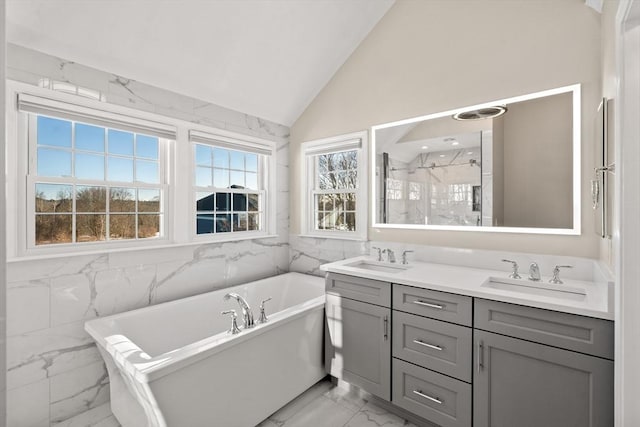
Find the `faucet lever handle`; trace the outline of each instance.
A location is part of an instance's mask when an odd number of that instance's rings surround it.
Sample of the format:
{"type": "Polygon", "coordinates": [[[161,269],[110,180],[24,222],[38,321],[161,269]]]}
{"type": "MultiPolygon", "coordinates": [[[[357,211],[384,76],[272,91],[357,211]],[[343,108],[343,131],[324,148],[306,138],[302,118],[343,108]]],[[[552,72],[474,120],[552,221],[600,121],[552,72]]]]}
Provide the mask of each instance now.
{"type": "Polygon", "coordinates": [[[370,249],[377,250],[377,261],[382,261],[382,249],[374,246],[370,249]]]}
{"type": "Polygon", "coordinates": [[[269,320],[268,319],[265,312],[264,304],[272,299],[272,297],[269,297],[261,302],[259,309],[260,310],[259,315],[258,323],[265,323],[269,320]]]}
{"type": "Polygon", "coordinates": [[[232,334],[237,334],[241,332],[237,324],[237,314],[235,310],[231,309],[232,310],[226,310],[221,312],[221,314],[225,315],[227,314],[231,314],[231,319],[232,319],[231,323],[231,327],[229,331],[228,332],[232,334]]]}
{"type": "Polygon", "coordinates": [[[511,278],[516,279],[520,279],[521,277],[519,274],[518,269],[518,265],[516,261],[505,259],[500,260],[503,262],[510,263],[512,264],[512,273],[508,276],[511,278]]]}
{"type": "Polygon", "coordinates": [[[561,284],[564,282],[559,278],[561,268],[573,268],[573,266],[569,265],[556,265],[553,270],[553,275],[552,279],[549,280],[549,283],[557,284],[561,284]]]}
{"type": "Polygon", "coordinates": [[[404,250],[402,253],[402,264],[406,265],[407,263],[408,265],[407,259],[407,255],[408,253],[412,253],[415,251],[413,250],[404,250]]]}

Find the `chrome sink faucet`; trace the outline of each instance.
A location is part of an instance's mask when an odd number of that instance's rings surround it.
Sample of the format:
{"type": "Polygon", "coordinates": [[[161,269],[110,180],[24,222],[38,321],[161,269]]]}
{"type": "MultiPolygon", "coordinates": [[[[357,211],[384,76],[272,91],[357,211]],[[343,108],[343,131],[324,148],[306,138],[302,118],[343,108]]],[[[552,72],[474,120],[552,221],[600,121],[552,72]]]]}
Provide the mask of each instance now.
{"type": "Polygon", "coordinates": [[[390,263],[395,263],[396,261],[395,255],[393,250],[386,248],[388,249],[384,249],[382,252],[387,254],[387,261],[390,263]]]}
{"type": "Polygon", "coordinates": [[[532,281],[540,281],[541,279],[539,268],[538,264],[534,262],[530,264],[529,271],[529,275],[528,279],[532,281]]]}
{"type": "Polygon", "coordinates": [[[563,284],[563,282],[560,278],[559,276],[560,272],[560,268],[573,268],[573,266],[569,265],[556,265],[554,269],[553,270],[553,275],[552,279],[549,280],[549,283],[558,284],[563,284]]]}
{"type": "Polygon", "coordinates": [[[373,250],[377,250],[377,261],[382,261],[382,252],[381,248],[377,247],[372,247],[373,250]]]}
{"type": "Polygon", "coordinates": [[[505,259],[501,259],[502,262],[511,263],[512,267],[512,273],[508,276],[511,278],[516,279],[520,279],[521,277],[519,274],[518,267],[519,269],[517,262],[512,260],[505,259]]]}
{"type": "Polygon", "coordinates": [[[252,311],[250,307],[244,298],[240,295],[236,293],[227,293],[224,297],[225,302],[231,298],[236,299],[242,310],[243,321],[243,325],[244,329],[248,329],[254,327],[254,319],[252,311]]]}

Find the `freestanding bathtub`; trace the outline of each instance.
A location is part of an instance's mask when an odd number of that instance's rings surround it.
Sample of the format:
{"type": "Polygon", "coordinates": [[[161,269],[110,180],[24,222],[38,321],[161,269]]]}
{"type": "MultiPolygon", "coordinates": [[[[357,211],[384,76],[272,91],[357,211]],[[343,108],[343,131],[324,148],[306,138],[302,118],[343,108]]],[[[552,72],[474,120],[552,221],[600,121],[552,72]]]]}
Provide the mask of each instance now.
{"type": "Polygon", "coordinates": [[[111,406],[114,414],[123,427],[249,427],[254,426],[325,376],[322,359],[324,292],[324,282],[322,278],[296,273],[288,273],[270,278],[86,322],[85,329],[95,340],[106,363],[110,380],[111,406]],[[252,308],[256,321],[255,327],[234,335],[228,333],[231,323],[230,317],[221,315],[221,310],[234,309],[238,312],[238,323],[242,328],[242,314],[237,302],[232,299],[224,302],[223,297],[227,292],[235,292],[243,296],[252,308]],[[260,301],[272,297],[266,305],[268,323],[257,324],[260,301]]]}

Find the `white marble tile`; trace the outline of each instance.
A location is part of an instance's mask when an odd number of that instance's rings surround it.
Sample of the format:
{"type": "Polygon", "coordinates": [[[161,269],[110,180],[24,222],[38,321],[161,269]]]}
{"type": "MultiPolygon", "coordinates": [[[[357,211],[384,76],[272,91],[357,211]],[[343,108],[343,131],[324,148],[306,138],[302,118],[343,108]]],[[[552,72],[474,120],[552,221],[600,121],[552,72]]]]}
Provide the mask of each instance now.
{"type": "Polygon", "coordinates": [[[313,400],[300,411],[298,412],[285,422],[281,424],[284,427],[307,427],[311,426],[318,427],[330,427],[343,426],[357,413],[346,408],[323,396],[313,400]]]}
{"type": "Polygon", "coordinates": [[[16,389],[7,390],[7,426],[12,427],[49,427],[49,380],[45,379],[16,389]]]}
{"type": "Polygon", "coordinates": [[[88,272],[83,274],[67,275],[56,277],[51,280],[51,325],[55,326],[80,320],[95,318],[98,314],[93,305],[95,297],[95,273],[88,272]]]}
{"type": "Polygon", "coordinates": [[[109,425],[118,426],[117,421],[113,415],[109,403],[102,404],[63,421],[52,423],[52,427],[94,427],[101,426],[106,427],[109,425]]]}
{"type": "Polygon", "coordinates": [[[156,282],[156,265],[153,264],[149,265],[142,265],[122,269],[108,270],[98,272],[95,277],[95,292],[93,304],[94,310],[100,317],[131,310],[149,305],[151,300],[150,294],[156,282]]]}
{"type": "Polygon", "coordinates": [[[342,387],[335,386],[323,394],[325,397],[350,410],[356,412],[360,411],[367,402],[364,396],[364,393],[355,387],[349,389],[342,387]]]}
{"type": "Polygon", "coordinates": [[[7,338],[7,387],[11,389],[42,380],[56,374],[69,371],[95,362],[101,359],[93,341],[83,328],[85,322],[81,321],[62,325],[57,327],[36,331],[14,336],[7,338]]]}
{"type": "Polygon", "coordinates": [[[324,380],[317,383],[270,416],[269,420],[280,426],[290,419],[296,414],[302,410],[313,401],[320,398],[333,387],[330,381],[324,380]]]}
{"type": "Polygon", "coordinates": [[[226,260],[224,255],[219,255],[221,256],[198,259],[188,262],[176,262],[157,264],[157,279],[155,284],[151,291],[151,302],[154,304],[194,295],[225,286],[226,260]]]}
{"type": "Polygon", "coordinates": [[[362,408],[344,427],[378,427],[382,426],[393,427],[399,427],[403,426],[408,427],[415,427],[415,425],[380,407],[371,402],[367,402],[362,408]]]}
{"type": "Polygon", "coordinates": [[[50,327],[49,280],[38,280],[10,283],[7,287],[7,292],[6,296],[7,300],[7,337],[50,327]]]}
{"type": "Polygon", "coordinates": [[[53,423],[65,420],[79,414],[108,402],[109,396],[109,388],[108,375],[103,362],[98,362],[90,365],[57,375],[50,379],[50,416],[53,423]]]}
{"type": "Polygon", "coordinates": [[[106,254],[98,255],[81,255],[44,259],[40,259],[36,261],[30,260],[9,262],[7,268],[7,282],[12,282],[32,280],[68,275],[84,273],[90,271],[98,271],[108,268],[108,258],[106,254]]]}

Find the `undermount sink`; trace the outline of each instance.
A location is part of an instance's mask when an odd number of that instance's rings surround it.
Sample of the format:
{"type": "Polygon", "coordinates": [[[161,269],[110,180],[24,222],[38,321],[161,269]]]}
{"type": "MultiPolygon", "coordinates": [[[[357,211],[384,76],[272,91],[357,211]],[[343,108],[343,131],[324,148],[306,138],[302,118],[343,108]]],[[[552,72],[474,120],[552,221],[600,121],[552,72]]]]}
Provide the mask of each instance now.
{"type": "Polygon", "coordinates": [[[374,261],[364,260],[360,260],[355,262],[343,265],[346,267],[350,267],[373,271],[388,273],[398,273],[406,270],[410,267],[406,265],[396,265],[388,263],[374,261]]]}
{"type": "Polygon", "coordinates": [[[541,281],[538,282],[525,279],[517,279],[493,277],[488,277],[490,278],[481,285],[483,287],[503,290],[533,295],[537,295],[578,301],[582,301],[586,299],[586,290],[582,288],[574,286],[562,284],[554,284],[541,281]]]}

